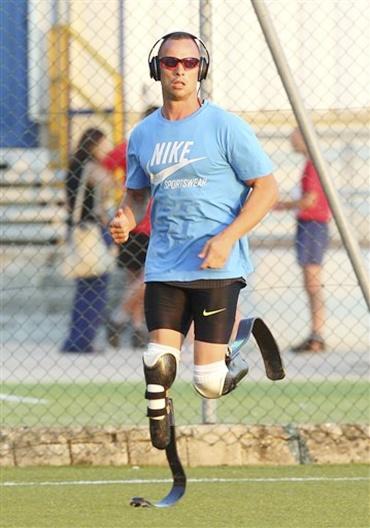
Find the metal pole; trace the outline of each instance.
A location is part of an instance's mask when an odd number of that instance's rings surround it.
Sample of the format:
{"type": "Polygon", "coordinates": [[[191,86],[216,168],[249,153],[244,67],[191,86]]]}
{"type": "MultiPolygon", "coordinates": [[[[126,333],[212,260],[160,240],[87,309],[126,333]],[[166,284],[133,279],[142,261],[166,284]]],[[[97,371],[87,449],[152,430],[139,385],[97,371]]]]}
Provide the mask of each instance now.
{"type": "MultiPolygon", "coordinates": [[[[205,43],[212,59],[212,9],[211,0],[200,0],[199,9],[199,33],[200,37],[205,43]]],[[[202,398],[201,405],[202,423],[206,424],[217,423],[217,401],[214,399],[208,399],[202,398]]],[[[212,75],[211,68],[208,72],[207,79],[202,82],[201,91],[201,98],[212,99],[212,75]]]]}
{"type": "Polygon", "coordinates": [[[329,167],[321,152],[318,140],[311,120],[305,108],[278,37],[266,6],[264,0],[250,0],[255,12],[274,61],[290,102],[297,121],[302,132],[311,158],[315,166],[332,211],[341,238],[350,260],[366,303],[370,311],[370,290],[369,279],[357,240],[351,234],[350,227],[345,216],[336,190],[329,173],[329,167]]]}
{"type": "Polygon", "coordinates": [[[51,13],[52,25],[55,26],[59,21],[59,0],[53,0],[52,3],[51,9],[51,13]]]}
{"type": "Polygon", "coordinates": [[[119,72],[121,76],[122,80],[123,100],[123,123],[122,138],[126,137],[128,130],[127,115],[126,100],[124,71],[125,73],[125,51],[124,47],[125,29],[124,30],[125,11],[124,0],[119,0],[119,26],[118,30],[119,36],[119,72]]]}
{"type": "Polygon", "coordinates": [[[56,14],[58,19],[58,23],[68,25],[70,24],[70,16],[71,6],[68,0],[57,0],[56,8],[56,14]]]}
{"type": "MultiPolygon", "coordinates": [[[[212,9],[211,0],[200,0],[200,9],[199,22],[200,26],[199,31],[200,37],[206,44],[212,60],[212,9]]],[[[202,83],[201,90],[202,97],[207,99],[211,99],[213,94],[213,87],[212,70],[210,69],[207,76],[207,79],[202,83]]]]}

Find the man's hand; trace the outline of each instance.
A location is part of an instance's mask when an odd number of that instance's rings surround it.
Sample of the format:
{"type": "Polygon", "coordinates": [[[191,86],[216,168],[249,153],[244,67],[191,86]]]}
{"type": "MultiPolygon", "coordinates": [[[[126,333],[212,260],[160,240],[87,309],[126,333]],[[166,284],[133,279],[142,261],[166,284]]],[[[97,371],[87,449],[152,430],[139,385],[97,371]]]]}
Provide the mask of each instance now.
{"type": "Polygon", "coordinates": [[[208,240],[201,251],[198,256],[203,259],[203,261],[200,267],[202,269],[212,268],[213,269],[220,269],[224,267],[228,259],[234,242],[228,237],[224,233],[220,233],[208,240]]]}
{"type": "Polygon", "coordinates": [[[129,228],[129,221],[127,217],[124,213],[122,209],[118,209],[116,213],[109,226],[111,235],[113,239],[116,244],[121,244],[127,241],[129,236],[130,229],[129,228]]]}

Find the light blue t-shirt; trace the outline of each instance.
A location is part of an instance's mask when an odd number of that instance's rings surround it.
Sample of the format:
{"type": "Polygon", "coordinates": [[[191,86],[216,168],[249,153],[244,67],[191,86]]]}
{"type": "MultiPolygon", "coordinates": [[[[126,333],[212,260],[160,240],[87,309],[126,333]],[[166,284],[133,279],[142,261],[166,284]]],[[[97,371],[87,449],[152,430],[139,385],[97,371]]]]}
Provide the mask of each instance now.
{"type": "Polygon", "coordinates": [[[250,190],[244,181],[269,175],[273,169],[272,163],[261,147],[252,130],[243,120],[213,104],[205,102],[199,110],[186,118],[176,121],[164,119],[159,109],[136,126],[131,135],[128,146],[128,161],[127,188],[138,189],[150,186],[153,202],[151,217],[152,229],[145,267],[145,281],[187,281],[246,277],[253,269],[249,255],[247,236],[235,243],[228,260],[222,269],[199,269],[202,261],[198,256],[207,240],[226,228],[238,215],[250,190]]]}

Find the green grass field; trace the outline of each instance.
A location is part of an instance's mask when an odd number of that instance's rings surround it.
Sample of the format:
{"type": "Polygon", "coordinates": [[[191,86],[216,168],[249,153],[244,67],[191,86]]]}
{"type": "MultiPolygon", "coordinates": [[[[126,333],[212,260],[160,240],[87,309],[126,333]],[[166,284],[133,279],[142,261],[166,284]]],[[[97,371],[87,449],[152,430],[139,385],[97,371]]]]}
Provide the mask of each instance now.
{"type": "Polygon", "coordinates": [[[369,466],[359,465],[335,466],[309,466],[289,467],[201,468],[187,470],[188,485],[186,494],[176,506],[165,510],[133,508],[129,506],[130,497],[137,495],[154,500],[162,498],[170,488],[170,482],[162,481],[169,478],[169,471],[165,468],[114,468],[110,467],[50,468],[3,468],[1,472],[1,528],[160,528],[234,528],[238,527],[259,528],[366,528],[370,526],[369,509],[369,493],[370,479],[369,466]]]}
{"type": "MultiPolygon", "coordinates": [[[[144,399],[144,382],[133,383],[48,384],[2,384],[1,391],[3,398],[1,405],[1,413],[2,423],[11,426],[54,426],[146,424],[146,403],[144,399]]],[[[326,422],[345,423],[369,423],[370,384],[365,381],[324,381],[322,382],[293,382],[285,383],[251,382],[244,383],[233,393],[217,402],[217,414],[219,422],[253,424],[322,423],[326,422]]],[[[195,424],[201,421],[201,400],[194,391],[190,383],[177,382],[171,390],[175,405],[177,424],[195,424]]]]}

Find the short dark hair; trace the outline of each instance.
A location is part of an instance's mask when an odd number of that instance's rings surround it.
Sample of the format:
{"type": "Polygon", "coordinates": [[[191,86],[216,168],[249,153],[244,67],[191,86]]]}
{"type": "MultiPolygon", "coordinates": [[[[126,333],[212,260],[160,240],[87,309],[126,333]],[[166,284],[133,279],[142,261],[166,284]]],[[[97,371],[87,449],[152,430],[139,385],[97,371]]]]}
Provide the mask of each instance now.
{"type": "Polygon", "coordinates": [[[158,57],[164,44],[169,40],[192,40],[196,45],[200,53],[200,50],[195,38],[190,34],[186,32],[177,31],[169,34],[163,40],[158,50],[158,57]]]}

